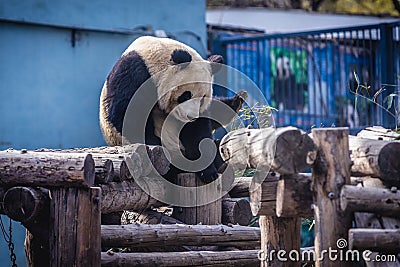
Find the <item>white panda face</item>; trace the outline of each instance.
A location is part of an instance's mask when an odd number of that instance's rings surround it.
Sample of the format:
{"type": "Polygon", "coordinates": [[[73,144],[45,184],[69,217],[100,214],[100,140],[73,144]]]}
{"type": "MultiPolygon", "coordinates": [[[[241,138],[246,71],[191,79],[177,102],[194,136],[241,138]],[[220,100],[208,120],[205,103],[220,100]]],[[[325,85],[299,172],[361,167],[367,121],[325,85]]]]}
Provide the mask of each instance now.
{"type": "Polygon", "coordinates": [[[211,100],[212,94],[212,89],[210,89],[211,85],[206,83],[194,83],[183,85],[178,87],[172,95],[170,102],[172,110],[172,114],[179,120],[185,122],[191,121],[199,117],[201,113],[207,108],[211,100]]]}

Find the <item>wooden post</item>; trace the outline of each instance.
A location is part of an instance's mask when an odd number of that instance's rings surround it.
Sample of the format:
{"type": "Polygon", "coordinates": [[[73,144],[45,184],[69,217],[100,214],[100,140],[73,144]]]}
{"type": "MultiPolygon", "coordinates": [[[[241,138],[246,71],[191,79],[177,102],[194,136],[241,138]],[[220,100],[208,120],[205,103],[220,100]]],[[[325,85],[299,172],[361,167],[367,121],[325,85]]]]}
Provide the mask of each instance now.
{"type": "Polygon", "coordinates": [[[296,255],[291,253],[291,251],[297,251],[300,256],[300,224],[301,226],[300,218],[279,218],[275,216],[260,216],[259,222],[261,233],[261,251],[264,252],[260,255],[262,267],[284,267],[300,266],[301,262],[296,257],[296,255]],[[286,255],[281,255],[279,256],[288,260],[284,261],[278,258],[278,251],[284,251],[286,255]]]}
{"type": "Polygon", "coordinates": [[[276,208],[276,213],[278,217],[299,217],[308,218],[313,216],[312,205],[311,176],[303,174],[293,174],[291,175],[282,175],[279,179],[277,187],[276,208]]]}
{"type": "Polygon", "coordinates": [[[323,250],[337,249],[337,243],[339,239],[343,239],[348,240],[348,231],[351,226],[351,217],[340,209],[340,191],[343,185],[350,184],[350,162],[348,138],[348,128],[326,128],[322,129],[312,129],[313,139],[318,148],[318,152],[317,159],[313,168],[314,215],[315,221],[315,241],[316,267],[323,266],[352,266],[352,262],[340,261],[330,261],[327,253],[321,258],[323,250]]]}
{"type": "MultiPolygon", "coordinates": [[[[173,216],[174,218],[187,224],[195,224],[212,225],[221,223],[222,213],[222,206],[221,199],[220,199],[205,205],[193,207],[174,207],[173,216]]],[[[177,184],[182,186],[189,187],[199,187],[205,184],[193,173],[182,173],[177,175],[177,184]]],[[[197,199],[201,196],[196,194],[193,197],[197,199]]],[[[216,185],[221,188],[220,184],[216,185]]],[[[199,200],[200,202],[205,200],[199,200]]]]}
{"type": "Polygon", "coordinates": [[[101,238],[101,215],[100,208],[101,192],[100,188],[93,187],[88,189],[74,188],[55,188],[51,190],[50,215],[50,266],[100,266],[101,238]]]}

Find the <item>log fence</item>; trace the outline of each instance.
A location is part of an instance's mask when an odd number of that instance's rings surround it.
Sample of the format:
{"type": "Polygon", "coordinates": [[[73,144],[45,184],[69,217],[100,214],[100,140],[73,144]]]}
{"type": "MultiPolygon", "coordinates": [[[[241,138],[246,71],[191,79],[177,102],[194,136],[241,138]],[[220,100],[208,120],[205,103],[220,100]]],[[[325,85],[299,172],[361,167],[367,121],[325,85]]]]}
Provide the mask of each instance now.
{"type": "MultiPolygon", "coordinates": [[[[306,262],[321,266],[354,266],[355,262],[347,260],[334,261],[321,255],[330,249],[348,249],[360,251],[371,250],[371,256],[391,254],[396,255],[390,265],[372,261],[364,263],[369,267],[380,266],[400,266],[400,182],[400,142],[375,136],[370,128],[362,132],[359,136],[349,136],[347,128],[332,128],[314,129],[309,135],[293,126],[275,129],[241,129],[229,133],[220,141],[220,155],[234,169],[257,168],[255,177],[229,177],[236,181],[226,196],[209,204],[197,207],[171,207],[149,195],[136,183],[137,179],[154,190],[158,196],[167,193],[154,177],[154,173],[167,174],[170,162],[161,147],[138,144],[124,147],[107,147],[59,150],[42,149],[33,151],[11,149],[0,152],[0,212],[21,223],[27,228],[25,247],[29,266],[302,266],[306,262]],[[315,231],[314,248],[300,248],[300,234],[301,218],[315,219],[315,231]],[[277,251],[293,251],[313,257],[280,260],[277,251]],[[121,224],[121,211],[128,211],[136,220],[130,224],[121,224]],[[254,215],[259,217],[259,227],[248,226],[254,215]],[[339,247],[338,239],[348,241],[347,247],[339,247]],[[171,212],[160,212],[166,205],[171,212]],[[311,173],[303,172],[312,169],[311,173]]],[[[177,183],[183,186],[202,186],[195,174],[185,173],[177,176],[177,183]]]]}

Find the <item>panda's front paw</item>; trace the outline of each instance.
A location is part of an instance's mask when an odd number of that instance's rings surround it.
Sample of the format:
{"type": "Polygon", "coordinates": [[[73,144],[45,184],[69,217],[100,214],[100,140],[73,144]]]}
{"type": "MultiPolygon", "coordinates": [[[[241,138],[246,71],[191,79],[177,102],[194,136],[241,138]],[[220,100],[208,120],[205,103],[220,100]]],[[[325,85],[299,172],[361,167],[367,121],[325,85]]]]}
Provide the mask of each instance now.
{"type": "Polygon", "coordinates": [[[217,179],[218,178],[218,174],[217,170],[213,164],[210,165],[210,166],[203,170],[204,171],[199,172],[199,176],[202,182],[203,181],[205,183],[210,183],[217,179]]]}

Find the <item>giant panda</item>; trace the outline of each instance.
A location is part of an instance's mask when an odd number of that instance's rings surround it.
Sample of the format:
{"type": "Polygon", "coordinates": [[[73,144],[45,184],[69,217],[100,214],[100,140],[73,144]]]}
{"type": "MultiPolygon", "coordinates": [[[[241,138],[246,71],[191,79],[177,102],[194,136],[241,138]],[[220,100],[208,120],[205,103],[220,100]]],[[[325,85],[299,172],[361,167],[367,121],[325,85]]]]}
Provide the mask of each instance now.
{"type": "MultiPolygon", "coordinates": [[[[176,119],[186,123],[179,134],[179,149],[188,160],[195,160],[200,157],[199,144],[204,138],[212,138],[212,131],[222,125],[209,118],[201,116],[207,113],[214,99],[226,104],[237,113],[247,97],[247,93],[243,90],[233,97],[223,98],[213,98],[213,90],[212,86],[213,76],[220,69],[220,64],[214,64],[223,62],[222,56],[214,55],[205,60],[192,48],[178,41],[167,38],[160,38],[149,36],[144,36],[138,38],[125,50],[112,69],[107,78],[102,89],[100,100],[100,126],[105,139],[110,146],[122,145],[122,130],[125,113],[131,99],[138,90],[148,79],[152,79],[157,95],[157,102],[152,109],[145,128],[145,143],[149,145],[162,145],[160,135],[166,117],[174,110],[173,114],[176,119]],[[173,85],[186,78],[192,78],[197,75],[205,83],[190,83],[177,86],[173,85]]],[[[198,172],[200,179],[207,183],[215,180],[218,176],[217,170],[222,163],[218,152],[213,164],[198,172]]],[[[173,176],[181,171],[177,168],[172,168],[168,176],[173,176]]]]}

